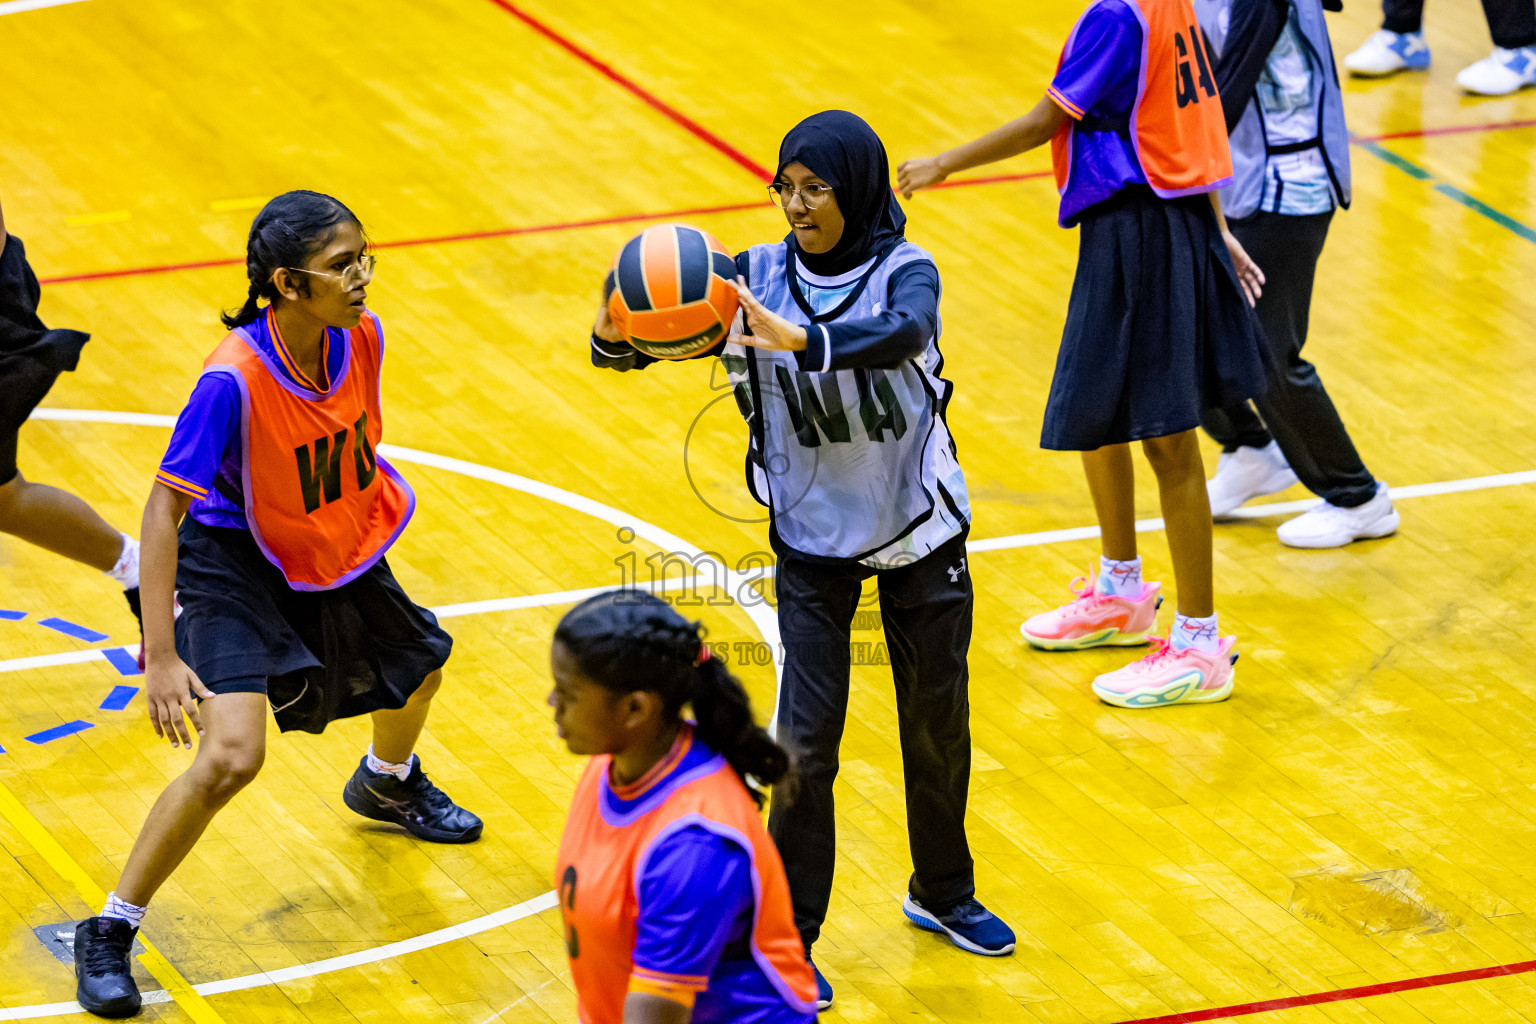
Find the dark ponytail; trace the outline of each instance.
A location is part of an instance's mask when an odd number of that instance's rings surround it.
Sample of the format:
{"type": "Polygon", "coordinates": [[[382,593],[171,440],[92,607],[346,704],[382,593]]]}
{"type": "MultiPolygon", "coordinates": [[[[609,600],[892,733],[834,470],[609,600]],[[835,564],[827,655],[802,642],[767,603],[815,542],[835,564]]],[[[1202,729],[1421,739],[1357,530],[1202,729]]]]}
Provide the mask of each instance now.
{"type": "Polygon", "coordinates": [[[726,758],[761,807],[765,796],[762,786],[793,785],[793,767],[789,754],[755,721],[746,690],[720,659],[708,655],[699,623],[686,620],[667,603],[654,595],[617,590],[590,597],[565,614],[553,637],[574,658],[582,676],[618,694],[641,690],[659,693],[669,716],[680,717],[684,705],[691,705],[697,721],[695,733],[703,743],[726,758]]]}
{"type": "MultiPolygon", "coordinates": [[[[307,190],[295,190],[278,196],[267,203],[253,221],[247,243],[246,264],[249,288],[245,303],[240,309],[221,314],[222,323],[230,330],[254,322],[260,315],[259,299],[273,301],[279,296],[271,278],[276,269],[301,267],[305,261],[331,241],[339,224],[349,222],[360,225],[356,216],[340,201],[330,196],[307,190]]],[[[299,286],[307,290],[307,282],[299,286]]]]}

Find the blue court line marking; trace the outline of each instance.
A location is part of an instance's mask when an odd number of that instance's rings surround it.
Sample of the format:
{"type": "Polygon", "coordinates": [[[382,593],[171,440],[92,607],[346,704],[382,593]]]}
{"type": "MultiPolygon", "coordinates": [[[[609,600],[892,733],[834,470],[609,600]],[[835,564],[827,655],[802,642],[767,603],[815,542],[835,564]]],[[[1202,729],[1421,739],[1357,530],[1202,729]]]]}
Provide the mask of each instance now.
{"type": "Polygon", "coordinates": [[[138,693],[140,688],[134,686],[118,685],[113,688],[109,694],[101,704],[99,709],[117,711],[124,710],[138,693]]]}
{"type": "Polygon", "coordinates": [[[19,620],[25,618],[27,613],[23,611],[8,610],[0,609],[0,620],[19,620]]]}
{"type": "Polygon", "coordinates": [[[109,638],[108,634],[101,633],[57,617],[53,617],[37,622],[42,626],[89,643],[99,642],[109,638]]]}
{"type": "Polygon", "coordinates": [[[134,655],[130,654],[126,648],[109,648],[101,650],[105,659],[124,676],[133,676],[143,674],[138,666],[137,659],[134,655]]]}
{"type": "Polygon", "coordinates": [[[92,728],[95,724],[79,720],[75,720],[25,737],[26,740],[39,745],[92,728]]]}
{"type": "Polygon", "coordinates": [[[1431,172],[1374,142],[1355,139],[1354,144],[1395,168],[1420,181],[1434,182],[1433,190],[1451,199],[1528,241],[1536,243],[1536,230],[1451,185],[1439,182],[1431,172]]]}

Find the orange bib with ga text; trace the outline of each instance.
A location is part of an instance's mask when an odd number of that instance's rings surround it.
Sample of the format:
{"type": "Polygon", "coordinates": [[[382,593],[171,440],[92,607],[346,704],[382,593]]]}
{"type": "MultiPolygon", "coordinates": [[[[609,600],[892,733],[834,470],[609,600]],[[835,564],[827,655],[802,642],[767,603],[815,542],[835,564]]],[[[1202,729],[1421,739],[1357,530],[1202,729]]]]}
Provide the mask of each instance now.
{"type": "MultiPolygon", "coordinates": [[[[1216,191],[1231,181],[1233,170],[1225,121],[1214,77],[1214,67],[1189,0],[1121,0],[1136,16],[1142,27],[1142,54],[1137,99],[1131,114],[1129,132],[1141,169],[1154,193],[1165,199],[1216,191]]],[[[1053,164],[1058,190],[1065,190],[1070,178],[1073,134],[1078,123],[1070,117],[1052,140],[1053,164]]],[[[1063,50],[1059,68],[1076,42],[1081,18],[1063,50]]],[[[1108,0],[1094,0],[1090,9],[1108,0]]]]}

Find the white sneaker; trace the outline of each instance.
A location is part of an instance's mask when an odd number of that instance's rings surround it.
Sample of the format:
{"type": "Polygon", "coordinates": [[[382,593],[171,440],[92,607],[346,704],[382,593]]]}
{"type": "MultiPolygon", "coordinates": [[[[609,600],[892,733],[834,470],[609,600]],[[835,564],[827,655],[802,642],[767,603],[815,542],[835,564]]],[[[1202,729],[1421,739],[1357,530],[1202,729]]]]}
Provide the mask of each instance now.
{"type": "Polygon", "coordinates": [[[1381,29],[1368,38],[1357,50],[1347,55],[1343,61],[1346,68],[1355,75],[1366,77],[1381,77],[1405,70],[1421,70],[1429,68],[1430,53],[1422,32],[1398,33],[1381,29]]]}
{"type": "Polygon", "coordinates": [[[1489,96],[1507,95],[1536,83],[1536,45],[1515,49],[1495,48],[1490,56],[1471,65],[1458,74],[1457,83],[1465,90],[1474,94],[1489,96]]]}
{"type": "Polygon", "coordinates": [[[1213,518],[1227,516],[1252,499],[1284,490],[1297,483],[1298,479],[1281,452],[1276,442],[1272,441],[1263,448],[1244,446],[1231,453],[1221,453],[1216,472],[1206,485],[1213,518]]]}
{"type": "Polygon", "coordinates": [[[1396,532],[1401,518],[1392,505],[1386,483],[1378,481],[1376,495],[1365,504],[1352,508],[1346,508],[1323,502],[1299,516],[1282,524],[1277,532],[1280,542],[1290,547],[1314,549],[1342,547],[1356,540],[1383,537],[1396,532]]]}

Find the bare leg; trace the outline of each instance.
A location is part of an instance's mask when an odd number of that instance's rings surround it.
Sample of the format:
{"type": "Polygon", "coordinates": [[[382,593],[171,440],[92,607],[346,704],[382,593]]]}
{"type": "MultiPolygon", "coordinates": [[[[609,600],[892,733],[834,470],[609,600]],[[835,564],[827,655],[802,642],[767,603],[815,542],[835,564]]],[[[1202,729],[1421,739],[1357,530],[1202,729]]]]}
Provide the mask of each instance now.
{"type": "Polygon", "coordinates": [[[20,474],[0,488],[0,531],[105,572],[113,568],[123,551],[123,535],[108,524],[84,501],[71,493],[50,486],[27,481],[20,474]]]}
{"type": "Polygon", "coordinates": [[[411,755],[425,723],[433,698],[441,685],[441,670],[429,674],[403,708],[372,712],[374,755],[381,760],[392,763],[404,763],[411,755]]]}
{"type": "Polygon", "coordinates": [[[1206,617],[1214,614],[1211,517],[1201,455],[1195,430],[1179,434],[1143,441],[1144,449],[1157,477],[1177,592],[1177,609],[1183,616],[1206,617]]]}
{"type": "Polygon", "coordinates": [[[126,902],[144,907],[190,851],[217,812],[258,774],[264,760],[267,699],[263,693],[227,693],[204,702],[200,710],[204,728],[192,766],[170,784],[155,803],[135,843],[116,892],[126,902]]]}
{"type": "Polygon", "coordinates": [[[1137,558],[1137,541],[1134,526],[1134,471],[1128,444],[1117,444],[1082,453],[1084,468],[1102,535],[1102,551],[1105,558],[1118,562],[1137,558]]]}

